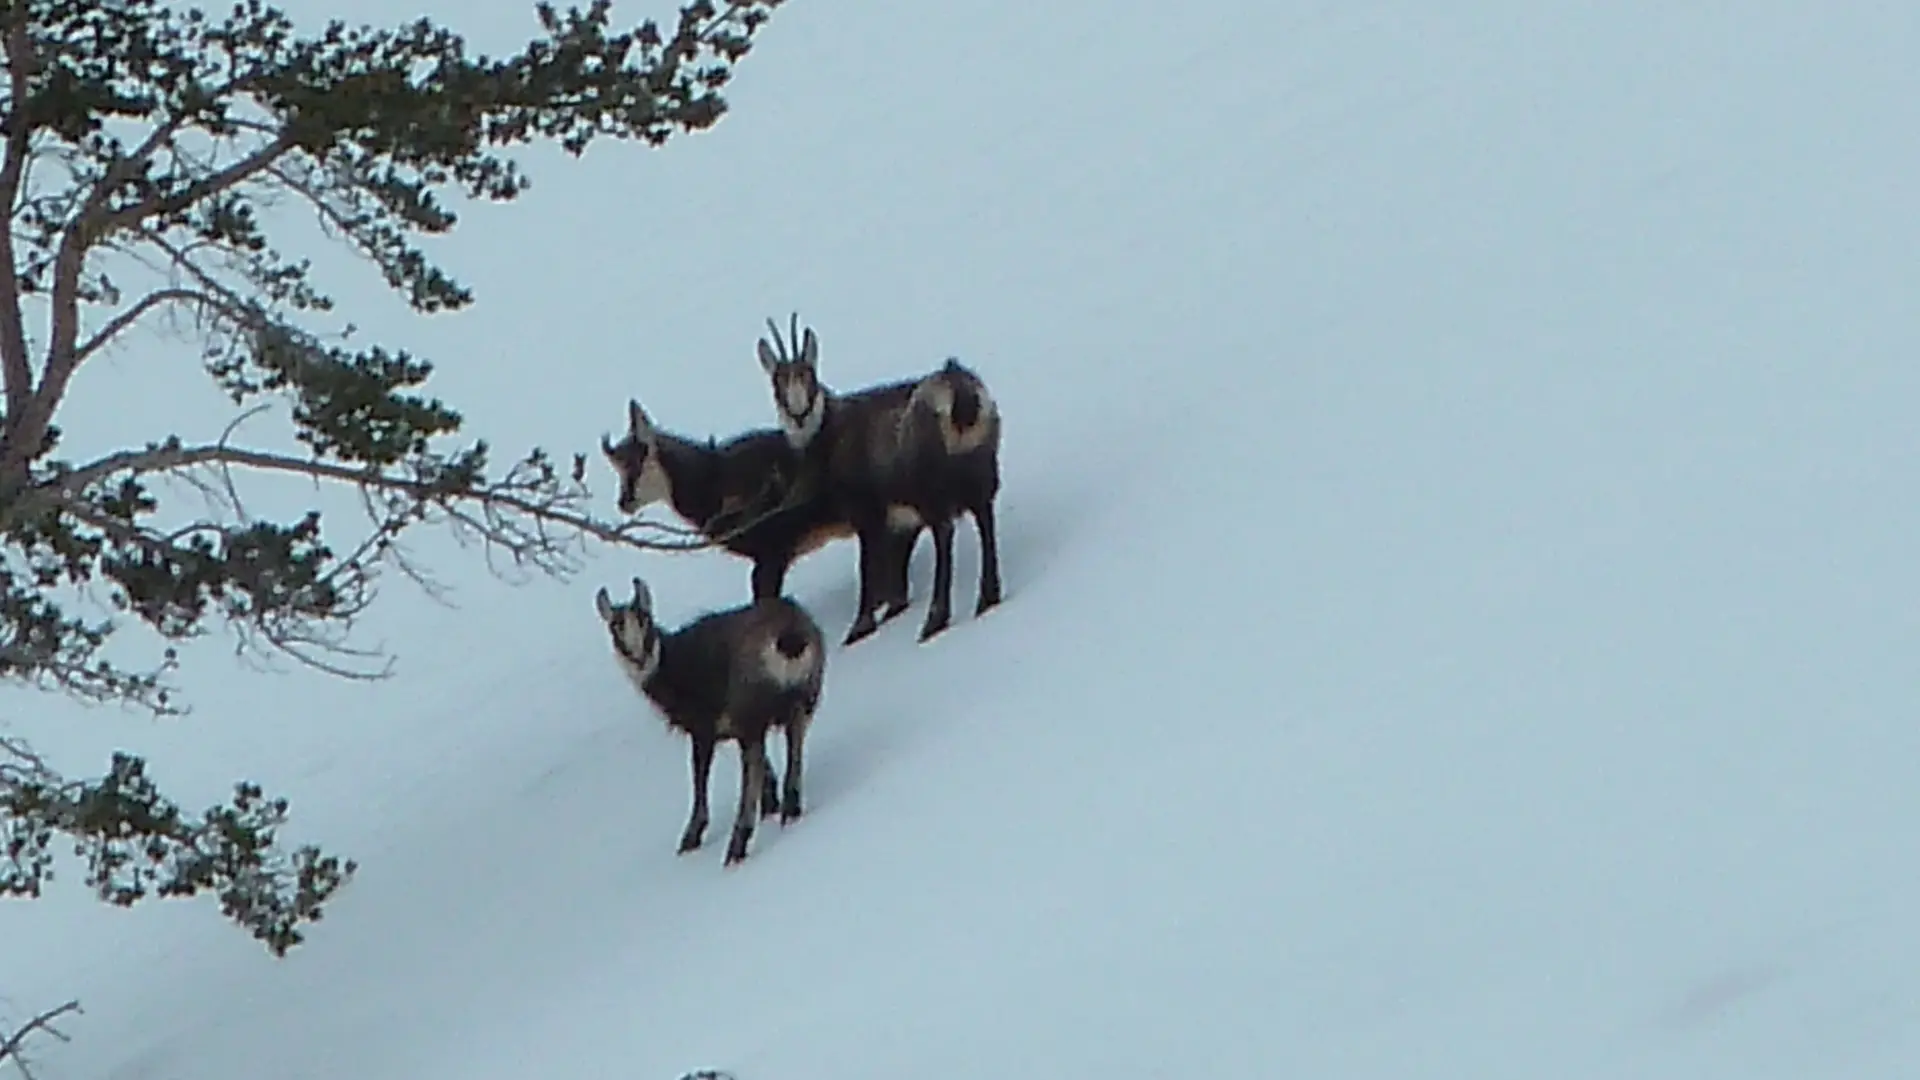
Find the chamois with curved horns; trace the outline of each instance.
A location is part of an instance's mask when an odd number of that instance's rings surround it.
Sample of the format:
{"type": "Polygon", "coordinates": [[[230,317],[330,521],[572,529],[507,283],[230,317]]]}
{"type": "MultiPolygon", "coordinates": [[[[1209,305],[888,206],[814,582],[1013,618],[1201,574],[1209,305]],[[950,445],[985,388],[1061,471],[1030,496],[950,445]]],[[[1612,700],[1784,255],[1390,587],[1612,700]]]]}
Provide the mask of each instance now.
{"type": "Polygon", "coordinates": [[[985,613],[1003,599],[994,515],[1000,480],[1001,417],[997,404],[981,377],[954,357],[928,374],[842,394],[825,387],[818,374],[819,342],[811,326],[800,335],[797,312],[792,317],[789,342],[782,342],[777,324],[768,319],[773,341],[760,340],[757,357],[771,382],[777,415],[790,444],[820,467],[825,491],[861,541],[861,603],[844,644],[859,641],[907,608],[910,555],[922,527],[933,533],[935,557],[933,596],[918,640],[925,642],[951,624],[954,521],[963,513],[972,515],[980,538],[982,562],[975,617],[985,613]]]}
{"type": "Polygon", "coordinates": [[[645,582],[635,576],[631,599],[616,605],[604,586],[595,593],[596,610],[607,628],[617,662],[634,686],[654,705],[670,727],[686,734],[691,740],[692,808],[677,849],[681,855],[701,847],[709,821],[709,777],[716,746],[730,740],[739,746],[742,767],[738,805],[724,864],[732,865],[745,859],[758,817],[778,812],[783,826],[802,816],[804,744],[824,688],[825,642],[819,626],[803,607],[786,598],[764,599],[739,607],[703,615],[673,631],[663,630],[655,620],[651,593],[645,582]],[[784,732],[786,758],[783,782],[777,782],[767,755],[767,736],[776,727],[784,732]]]}

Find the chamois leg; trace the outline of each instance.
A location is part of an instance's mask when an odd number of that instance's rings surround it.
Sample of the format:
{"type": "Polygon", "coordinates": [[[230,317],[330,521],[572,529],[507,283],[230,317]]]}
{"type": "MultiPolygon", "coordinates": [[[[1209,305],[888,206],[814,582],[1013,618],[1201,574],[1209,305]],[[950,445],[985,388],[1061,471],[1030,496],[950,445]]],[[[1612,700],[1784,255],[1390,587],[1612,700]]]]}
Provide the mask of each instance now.
{"type": "Polygon", "coordinates": [[[732,865],[745,859],[758,815],[758,801],[763,789],[763,774],[766,764],[764,725],[757,725],[758,729],[754,734],[741,733],[737,737],[741,750],[742,772],[739,791],[739,799],[729,845],[724,860],[724,865],[732,865]]]}
{"type": "Polygon", "coordinates": [[[905,612],[909,606],[911,557],[921,529],[919,525],[888,532],[888,550],[884,560],[887,602],[880,615],[880,622],[884,623],[905,612]]]}
{"type": "Polygon", "coordinates": [[[981,549],[981,572],[975,616],[983,614],[1002,600],[1002,589],[993,498],[989,496],[970,508],[977,528],[981,549]]]}
{"type": "Polygon", "coordinates": [[[780,595],[784,586],[784,580],[792,561],[790,555],[760,555],[755,561],[751,572],[750,585],[752,597],[757,600],[776,598],[780,595]]]}
{"type": "Polygon", "coordinates": [[[693,801],[691,813],[678,847],[678,853],[683,854],[695,850],[702,844],[709,821],[709,779],[715,748],[715,740],[696,736],[692,739],[691,762],[693,801]]]}
{"type": "Polygon", "coordinates": [[[883,519],[864,515],[855,525],[859,549],[859,590],[858,613],[843,642],[843,646],[849,646],[874,633],[878,627],[875,612],[879,602],[879,589],[888,549],[886,528],[883,519]]]}
{"type": "Polygon", "coordinates": [[[936,559],[935,563],[933,595],[925,622],[919,636],[919,641],[924,642],[945,629],[950,623],[953,568],[953,548],[954,524],[951,516],[943,516],[929,525],[934,537],[936,559]]]}
{"type": "Polygon", "coordinates": [[[784,782],[785,799],[780,808],[780,819],[784,826],[802,817],[802,779],[805,736],[812,717],[812,705],[802,703],[794,708],[785,726],[786,757],[784,782]]]}
{"type": "Polygon", "coordinates": [[[759,812],[761,817],[769,817],[776,813],[781,806],[779,780],[772,766],[764,740],[761,747],[763,784],[759,812]]]}

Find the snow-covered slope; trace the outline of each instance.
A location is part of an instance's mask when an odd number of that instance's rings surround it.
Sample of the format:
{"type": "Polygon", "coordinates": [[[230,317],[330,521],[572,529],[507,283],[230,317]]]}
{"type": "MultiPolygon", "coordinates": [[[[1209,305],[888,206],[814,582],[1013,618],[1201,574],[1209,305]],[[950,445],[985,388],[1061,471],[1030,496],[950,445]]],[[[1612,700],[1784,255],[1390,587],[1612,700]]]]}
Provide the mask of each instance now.
{"type": "MultiPolygon", "coordinates": [[[[685,754],[617,675],[591,608],[592,589],[643,572],[672,620],[745,599],[746,565],[718,555],[603,558],[577,583],[504,589],[467,565],[457,612],[395,592],[374,631],[402,650],[402,675],[376,687],[238,672],[212,648],[190,684],[202,715],[161,729],[10,697],[78,768],[113,743],[149,751],[161,776],[208,800],[242,774],[294,797],[301,828],[365,864],[305,949],[277,964],[202,904],[109,911],[71,894],[0,911],[8,1005],[84,997],[75,1043],[43,1053],[43,1079],[665,1077],[716,1066],[747,1080],[1029,1077],[1903,1077],[1920,1065],[1916,572],[1914,275],[1920,11],[1887,6],[1445,3],[919,4],[799,1],[783,9],[739,79],[725,124],[658,154],[598,150],[582,165],[536,162],[539,189],[517,208],[474,212],[448,255],[481,289],[481,307],[447,322],[408,321],[369,286],[364,324],[442,359],[442,390],[499,442],[588,447],[637,394],[661,424],[703,434],[771,421],[751,345],[764,317],[796,308],[820,331],[827,377],[847,388],[961,356],[989,377],[1006,412],[1005,606],[971,621],[977,549],[962,531],[954,630],[916,646],[931,558],[917,560],[914,612],[831,660],[802,823],[763,829],[747,865],[671,854],[687,801],[685,754]]],[[[791,586],[837,639],[852,615],[852,548],[840,545],[801,564],[791,586]]],[[[129,354],[90,385],[98,438],[161,362],[129,354]]],[[[437,6],[492,49],[526,30],[521,3],[437,6]]],[[[719,821],[731,814],[732,751],[715,772],[719,821]]],[[[415,15],[363,0],[348,14],[388,20],[415,15]]]]}

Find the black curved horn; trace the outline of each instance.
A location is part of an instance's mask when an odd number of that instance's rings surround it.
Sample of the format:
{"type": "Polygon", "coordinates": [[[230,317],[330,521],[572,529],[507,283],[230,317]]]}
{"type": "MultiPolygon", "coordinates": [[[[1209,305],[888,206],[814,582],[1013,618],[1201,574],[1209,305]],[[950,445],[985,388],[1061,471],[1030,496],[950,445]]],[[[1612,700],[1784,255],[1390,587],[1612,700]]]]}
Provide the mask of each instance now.
{"type": "Polygon", "coordinates": [[[777,360],[783,364],[790,363],[793,359],[781,337],[777,324],[771,316],[766,319],[772,340],[772,344],[777,360]]]}

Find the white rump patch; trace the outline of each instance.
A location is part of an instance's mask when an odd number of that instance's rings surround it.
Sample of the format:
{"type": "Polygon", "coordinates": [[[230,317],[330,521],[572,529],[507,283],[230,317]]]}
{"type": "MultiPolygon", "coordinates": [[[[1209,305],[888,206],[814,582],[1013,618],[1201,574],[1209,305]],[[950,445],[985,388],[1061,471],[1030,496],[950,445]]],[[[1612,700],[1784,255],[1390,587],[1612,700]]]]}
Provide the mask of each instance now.
{"type": "Polygon", "coordinates": [[[921,527],[924,522],[919,512],[909,505],[892,505],[887,508],[886,521],[890,530],[898,532],[921,527]]]}
{"type": "Polygon", "coordinates": [[[767,640],[762,653],[763,666],[768,678],[781,687],[797,687],[805,684],[811,676],[817,660],[815,645],[810,641],[797,657],[789,657],[781,651],[778,645],[778,635],[771,635],[767,640]]]}
{"type": "Polygon", "coordinates": [[[959,454],[972,451],[985,444],[997,421],[997,405],[983,383],[975,381],[973,387],[979,398],[980,414],[975,424],[964,432],[957,430],[952,418],[955,396],[947,374],[937,373],[921,381],[913,395],[916,402],[931,409],[937,418],[942,442],[950,453],[959,454]]]}

